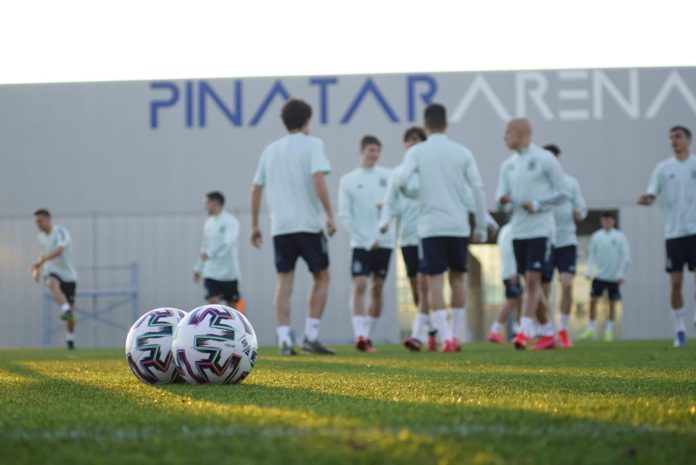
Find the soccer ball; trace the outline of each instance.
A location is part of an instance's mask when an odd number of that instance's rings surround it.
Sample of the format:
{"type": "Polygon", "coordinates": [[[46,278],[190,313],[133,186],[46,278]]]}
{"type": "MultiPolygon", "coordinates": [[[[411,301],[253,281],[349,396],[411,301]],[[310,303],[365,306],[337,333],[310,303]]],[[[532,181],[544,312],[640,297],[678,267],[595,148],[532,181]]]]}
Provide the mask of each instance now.
{"type": "Polygon", "coordinates": [[[258,345],[255,333],[251,325],[244,315],[232,308],[221,305],[206,305],[193,310],[180,321],[176,330],[172,344],[172,351],[178,370],[186,382],[193,384],[237,384],[247,377],[255,365],[258,345]]]}
{"type": "Polygon", "coordinates": [[[133,324],[128,333],[125,346],[126,357],[131,370],[138,379],[147,384],[161,384],[175,381],[178,376],[178,372],[174,363],[171,348],[174,331],[180,320],[186,316],[186,312],[173,308],[158,308],[145,313],[133,324]]]}

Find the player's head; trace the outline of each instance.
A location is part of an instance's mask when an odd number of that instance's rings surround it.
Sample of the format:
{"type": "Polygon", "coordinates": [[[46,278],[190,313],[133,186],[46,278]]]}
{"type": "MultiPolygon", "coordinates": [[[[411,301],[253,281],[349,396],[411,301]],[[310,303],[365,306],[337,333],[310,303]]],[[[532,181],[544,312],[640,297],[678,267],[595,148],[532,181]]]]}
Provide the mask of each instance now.
{"type": "Polygon", "coordinates": [[[47,232],[51,230],[52,222],[50,211],[42,208],[35,211],[34,214],[34,220],[36,225],[38,229],[44,232],[47,232]]]}
{"type": "Polygon", "coordinates": [[[553,144],[548,144],[543,147],[543,148],[548,151],[552,153],[556,158],[560,158],[561,152],[560,148],[557,145],[553,144]]]}
{"type": "Polygon", "coordinates": [[[424,109],[424,124],[426,129],[429,133],[444,132],[447,127],[446,109],[443,105],[435,103],[431,103],[424,109]]]}
{"type": "Polygon", "coordinates": [[[312,110],[311,106],[302,100],[298,99],[290,99],[284,105],[281,112],[281,117],[286,127],[289,132],[298,131],[308,133],[309,129],[309,124],[312,114],[312,110]]]}
{"type": "Polygon", "coordinates": [[[508,123],[506,127],[504,139],[507,146],[510,150],[518,151],[528,146],[531,142],[532,129],[530,121],[525,118],[515,118],[508,123]]]}
{"type": "Polygon", "coordinates": [[[670,142],[673,149],[675,153],[682,153],[688,151],[691,141],[692,136],[691,131],[687,128],[683,126],[675,126],[670,129],[670,142]]]}
{"type": "Polygon", "coordinates": [[[366,135],[361,139],[360,146],[360,150],[362,165],[363,167],[370,168],[376,164],[380,156],[382,144],[377,137],[370,135],[366,135]]]}
{"type": "Polygon", "coordinates": [[[616,220],[613,212],[607,211],[605,211],[601,213],[600,221],[602,228],[606,229],[610,229],[614,227],[616,223],[616,220]]]}
{"type": "Polygon", "coordinates": [[[225,201],[224,195],[218,191],[213,191],[206,194],[205,207],[206,211],[211,215],[215,215],[219,213],[222,209],[224,205],[225,201]]]}
{"type": "Polygon", "coordinates": [[[420,127],[416,126],[412,126],[406,130],[403,136],[404,145],[407,149],[416,144],[424,141],[427,139],[427,135],[425,131],[420,127]]]}

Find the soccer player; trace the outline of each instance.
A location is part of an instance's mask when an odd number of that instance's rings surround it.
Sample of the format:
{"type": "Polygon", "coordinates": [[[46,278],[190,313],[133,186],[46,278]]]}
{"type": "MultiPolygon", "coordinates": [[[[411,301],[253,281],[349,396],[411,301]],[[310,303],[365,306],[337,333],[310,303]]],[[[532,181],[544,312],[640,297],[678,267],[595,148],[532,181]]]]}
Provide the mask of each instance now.
{"type": "Polygon", "coordinates": [[[199,257],[194,268],[194,283],[198,284],[203,276],[207,304],[217,305],[224,299],[227,305],[243,312],[243,308],[238,305],[241,300],[239,289],[238,241],[240,230],[239,222],[236,217],[224,209],[225,198],[221,192],[213,191],[206,194],[205,208],[209,216],[204,225],[204,234],[199,257]]]}
{"type": "Polygon", "coordinates": [[[339,185],[338,218],[350,232],[352,253],[352,284],[350,301],[355,339],[355,346],[359,351],[374,352],[371,336],[381,314],[383,303],[383,286],[388,272],[392,251],[395,244],[394,234],[382,233],[380,229],[380,217],[391,171],[377,164],[381,153],[381,142],[374,136],[368,135],[363,137],[360,143],[360,166],[341,177],[339,185]],[[369,283],[370,295],[368,310],[365,307],[365,296],[369,283]]]}
{"type": "MultiPolygon", "coordinates": [[[[671,303],[675,334],[674,347],[683,348],[686,342],[685,314],[682,288],[684,267],[688,265],[688,270],[692,272],[696,271],[696,155],[690,152],[692,133],[687,127],[675,126],[670,131],[669,137],[674,156],[659,163],[654,170],[646,193],[639,198],[638,204],[650,206],[659,198],[663,217],[667,259],[666,270],[670,275],[671,303]]],[[[696,323],[696,308],[694,314],[694,323],[696,323]]]]}
{"type": "Polygon", "coordinates": [[[313,287],[308,301],[309,310],[305,325],[302,351],[318,354],[335,354],[334,350],[323,345],[319,340],[320,320],[325,307],[329,281],[329,261],[326,238],[323,232],[322,209],[326,217],[326,232],[332,237],[336,230],[333,213],[325,177],[330,171],[330,164],[324,152],[324,146],[321,140],[309,135],[309,124],[313,109],[305,102],[298,99],[290,99],[283,107],[281,117],[289,134],[268,145],[262,153],[253,183],[251,198],[252,228],[251,243],[258,248],[262,245],[262,234],[259,228],[259,214],[264,188],[269,208],[277,274],[277,281],[274,302],[276,314],[279,351],[282,355],[296,355],[290,325],[290,298],[293,286],[295,265],[299,256],[306,262],[313,278],[313,287]]]}
{"type": "Polygon", "coordinates": [[[484,242],[487,236],[485,216],[485,198],[483,184],[475,158],[469,149],[449,139],[446,135],[447,123],[445,107],[439,104],[429,104],[424,111],[425,128],[429,135],[427,140],[412,147],[406,152],[399,180],[399,186],[402,191],[408,190],[411,178],[417,175],[420,183],[418,191],[418,227],[425,272],[427,278],[431,305],[434,310],[431,315],[443,342],[443,352],[454,352],[460,350],[459,342],[465,322],[465,274],[467,270],[468,239],[471,234],[467,204],[475,205],[475,222],[474,241],[484,242]],[[447,323],[447,308],[444,297],[444,274],[448,269],[451,292],[452,330],[447,323]]]}
{"type": "Polygon", "coordinates": [[[596,307],[599,298],[607,291],[609,303],[609,316],[604,335],[604,341],[609,342],[613,341],[613,333],[615,317],[615,303],[621,300],[620,287],[624,282],[624,277],[630,262],[630,250],[627,239],[623,233],[615,228],[615,219],[612,213],[604,212],[600,219],[602,228],[595,232],[591,237],[588,252],[587,266],[585,275],[588,279],[594,274],[591,288],[590,313],[587,329],[580,335],[580,339],[589,339],[595,336],[596,307]]]}
{"type": "MultiPolygon", "coordinates": [[[[510,121],[506,127],[505,136],[506,145],[515,153],[504,162],[501,166],[496,197],[500,205],[512,205],[513,210],[511,224],[513,243],[518,272],[524,275],[526,290],[523,301],[520,331],[512,341],[517,349],[525,349],[530,342],[534,324],[533,319],[543,295],[541,284],[541,277],[544,266],[549,257],[551,239],[554,226],[553,209],[569,199],[568,191],[562,169],[551,153],[532,143],[532,125],[527,119],[518,118],[510,121]]],[[[553,336],[543,334],[536,343],[535,349],[550,348],[555,345],[553,336]]]]}
{"type": "MultiPolygon", "coordinates": [[[[577,262],[577,248],[576,221],[583,221],[587,216],[587,206],[581,192],[579,182],[572,176],[565,174],[565,178],[570,198],[569,201],[553,209],[555,224],[554,242],[551,257],[551,276],[554,270],[558,270],[561,287],[560,312],[560,329],[558,335],[561,348],[572,348],[572,343],[567,331],[570,318],[570,314],[573,298],[572,291],[577,262]]],[[[549,144],[543,147],[550,152],[560,161],[561,150],[555,144],[549,144]]]]}
{"type": "Polygon", "coordinates": [[[30,267],[34,280],[38,282],[43,274],[45,286],[61,309],[61,319],[65,321],[67,330],[66,337],[67,348],[73,351],[75,338],[74,331],[75,327],[74,312],[77,278],[77,274],[74,262],[71,238],[67,228],[53,224],[50,212],[45,209],[39,209],[34,212],[35,223],[40,232],[37,237],[41,251],[37,261],[30,267]]]}
{"type": "Polygon", "coordinates": [[[505,288],[506,301],[492,325],[487,338],[490,342],[497,343],[502,343],[501,329],[503,325],[507,323],[511,314],[515,312],[517,322],[521,308],[521,298],[523,291],[520,282],[520,278],[517,272],[517,267],[515,259],[511,229],[511,225],[507,224],[501,228],[498,235],[497,242],[499,249],[501,264],[501,275],[505,288]]]}

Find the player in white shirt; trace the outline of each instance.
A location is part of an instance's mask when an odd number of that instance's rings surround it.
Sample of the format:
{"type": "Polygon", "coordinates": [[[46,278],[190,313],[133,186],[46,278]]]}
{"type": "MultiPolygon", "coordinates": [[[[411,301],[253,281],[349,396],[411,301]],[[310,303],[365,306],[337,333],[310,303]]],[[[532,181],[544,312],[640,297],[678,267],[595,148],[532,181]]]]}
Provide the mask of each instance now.
{"type": "Polygon", "coordinates": [[[45,285],[56,302],[61,308],[61,319],[66,321],[66,343],[69,350],[74,349],[74,331],[75,327],[74,312],[77,278],[77,274],[74,262],[71,237],[67,229],[61,226],[53,224],[50,212],[45,209],[39,209],[34,214],[35,223],[40,232],[37,237],[41,250],[38,260],[30,268],[33,278],[37,283],[43,275],[45,285]]]}
{"type": "MultiPolygon", "coordinates": [[[[692,136],[688,127],[676,126],[670,130],[670,141],[674,156],[659,163],[653,172],[647,192],[639,198],[638,204],[650,206],[658,199],[660,203],[664,225],[664,233],[666,241],[666,271],[670,274],[671,304],[675,334],[674,347],[684,347],[686,340],[684,300],[682,292],[684,266],[693,273],[696,269],[696,154],[691,153],[690,148],[692,136]]],[[[696,308],[694,314],[694,323],[696,323],[696,308]]]]}
{"type": "Polygon", "coordinates": [[[501,276],[505,289],[506,301],[492,325],[487,338],[490,342],[497,343],[502,343],[503,339],[501,334],[501,330],[504,324],[506,324],[513,310],[517,316],[516,320],[518,319],[521,308],[521,298],[523,291],[521,285],[516,263],[513,245],[512,233],[510,224],[506,224],[500,230],[498,235],[497,242],[499,248],[501,268],[501,276]]]}
{"type": "Polygon", "coordinates": [[[334,350],[324,346],[318,339],[320,322],[326,303],[329,280],[329,260],[323,221],[325,215],[326,231],[330,237],[335,233],[335,224],[325,175],[330,174],[330,164],[324,152],[324,146],[321,140],[309,135],[309,123],[312,113],[311,107],[302,100],[290,99],[283,107],[281,117],[289,133],[266,147],[261,156],[253,183],[251,198],[252,230],[251,243],[258,248],[262,243],[262,235],[259,225],[259,213],[264,189],[269,208],[277,274],[277,281],[274,301],[277,321],[277,331],[279,350],[282,355],[296,355],[290,327],[290,298],[293,286],[295,265],[299,256],[306,262],[314,280],[309,300],[309,310],[305,325],[302,349],[307,352],[321,354],[335,354],[334,350]]]}
{"type": "Polygon", "coordinates": [[[630,250],[627,239],[623,233],[615,228],[615,219],[612,213],[604,212],[601,217],[601,229],[592,234],[588,250],[587,266],[585,275],[588,279],[594,275],[591,288],[591,295],[588,328],[580,335],[580,339],[589,339],[594,337],[596,329],[596,307],[599,298],[607,291],[609,303],[609,315],[603,338],[607,342],[613,341],[613,335],[615,316],[615,303],[621,300],[620,286],[624,283],[624,278],[630,262],[630,250]]]}
{"type": "Polygon", "coordinates": [[[352,260],[351,259],[352,283],[350,302],[355,340],[355,346],[359,351],[374,352],[371,336],[381,314],[383,303],[383,287],[388,271],[395,238],[393,233],[381,233],[380,228],[380,219],[391,170],[378,165],[382,144],[376,137],[368,135],[363,137],[360,143],[360,166],[341,177],[339,185],[338,218],[349,231],[351,238],[352,260]],[[370,296],[367,310],[365,304],[365,296],[369,284],[370,296]]]}
{"type": "MultiPolygon", "coordinates": [[[[587,216],[587,206],[582,194],[579,183],[575,177],[565,174],[570,200],[553,209],[555,224],[553,247],[549,264],[550,274],[547,280],[550,284],[554,270],[558,270],[561,287],[560,312],[560,327],[558,335],[560,345],[564,348],[572,348],[572,342],[567,332],[573,298],[572,292],[577,262],[577,248],[576,221],[583,221],[587,216]]],[[[543,148],[552,153],[560,161],[561,150],[555,144],[549,144],[543,148]]],[[[549,294],[546,290],[547,299],[549,294]]]]}
{"type": "Polygon", "coordinates": [[[400,190],[407,191],[412,177],[417,176],[420,183],[417,195],[419,207],[418,220],[418,232],[421,242],[421,250],[428,282],[432,317],[442,340],[444,352],[454,352],[461,349],[459,343],[465,323],[465,274],[467,269],[468,239],[471,234],[468,205],[474,205],[476,215],[473,239],[478,242],[484,242],[487,236],[485,216],[486,212],[484,188],[475,158],[469,149],[449,139],[445,134],[447,127],[445,107],[439,104],[429,104],[425,110],[425,127],[428,134],[427,140],[410,148],[405,155],[399,181],[400,190]],[[451,291],[452,327],[448,325],[446,304],[444,297],[444,274],[448,269],[451,291]]]}
{"type": "Polygon", "coordinates": [[[214,191],[206,194],[205,208],[209,216],[204,225],[203,239],[198,260],[194,267],[194,283],[199,284],[202,276],[206,293],[206,300],[208,304],[217,305],[223,300],[227,305],[244,313],[244,306],[239,290],[239,269],[238,252],[240,228],[239,222],[236,217],[224,209],[225,198],[222,193],[214,191]]]}
{"type": "MultiPolygon", "coordinates": [[[[554,225],[553,209],[568,200],[569,196],[563,171],[551,153],[531,142],[532,130],[530,122],[522,117],[509,122],[506,128],[505,141],[508,147],[516,153],[507,159],[501,166],[496,197],[501,205],[512,205],[512,217],[511,221],[513,240],[518,272],[524,275],[526,290],[523,303],[520,331],[513,341],[516,348],[525,349],[530,342],[534,324],[533,320],[543,296],[541,283],[544,266],[550,256],[551,241],[554,225]]],[[[553,335],[543,334],[535,344],[535,349],[552,348],[555,344],[553,335]]]]}

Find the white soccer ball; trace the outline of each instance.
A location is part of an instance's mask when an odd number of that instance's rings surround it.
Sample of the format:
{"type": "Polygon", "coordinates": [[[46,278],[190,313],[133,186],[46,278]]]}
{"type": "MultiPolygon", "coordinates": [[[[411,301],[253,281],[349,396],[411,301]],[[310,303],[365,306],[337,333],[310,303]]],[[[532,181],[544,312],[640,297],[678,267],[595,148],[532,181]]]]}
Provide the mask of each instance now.
{"type": "Polygon", "coordinates": [[[171,347],[174,332],[180,320],[186,316],[186,312],[173,308],[158,308],[145,313],[133,324],[128,333],[125,346],[126,357],[131,370],[138,379],[147,384],[160,384],[174,382],[178,376],[178,372],[174,362],[171,347]]]}
{"type": "Polygon", "coordinates": [[[172,344],[172,350],[178,370],[186,382],[193,384],[237,384],[248,376],[255,365],[258,345],[255,333],[251,325],[244,315],[232,308],[221,305],[206,305],[192,310],[178,324],[172,344]]]}

